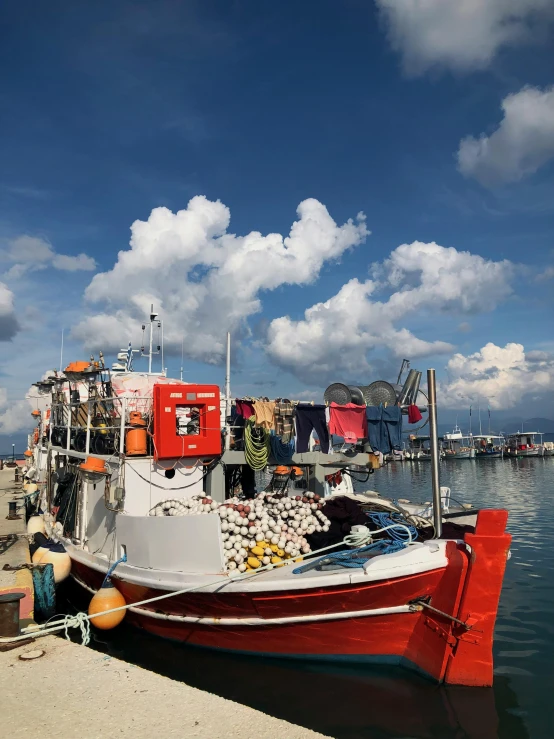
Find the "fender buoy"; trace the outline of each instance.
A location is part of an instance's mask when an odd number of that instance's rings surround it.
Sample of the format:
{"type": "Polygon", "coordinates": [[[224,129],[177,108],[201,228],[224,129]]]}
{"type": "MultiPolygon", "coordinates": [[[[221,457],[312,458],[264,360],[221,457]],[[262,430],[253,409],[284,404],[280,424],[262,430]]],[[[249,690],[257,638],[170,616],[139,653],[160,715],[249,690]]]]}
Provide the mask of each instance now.
{"type": "Polygon", "coordinates": [[[120,624],[125,616],[126,610],[117,611],[109,614],[94,617],[94,614],[99,613],[126,605],[125,598],[113,584],[110,578],[106,578],[102,586],[93,597],[90,602],[88,610],[88,614],[90,618],[90,623],[98,629],[107,630],[114,628],[120,624]]]}

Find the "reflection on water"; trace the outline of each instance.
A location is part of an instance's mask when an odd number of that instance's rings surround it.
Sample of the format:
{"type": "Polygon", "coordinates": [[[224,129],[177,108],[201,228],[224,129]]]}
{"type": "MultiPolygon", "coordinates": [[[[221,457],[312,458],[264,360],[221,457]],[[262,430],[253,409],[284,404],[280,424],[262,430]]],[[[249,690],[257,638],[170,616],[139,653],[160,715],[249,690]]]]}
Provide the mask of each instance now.
{"type": "MultiPolygon", "coordinates": [[[[513,537],[512,556],[508,564],[495,635],[495,681],[493,689],[442,688],[406,671],[391,668],[351,669],[269,660],[232,656],[164,642],[146,634],[137,639],[137,632],[125,627],[96,636],[95,648],[198,687],[340,739],[528,739],[554,737],[553,685],[554,643],[554,587],[552,573],[554,566],[554,511],[550,504],[554,470],[554,458],[539,459],[483,460],[452,460],[441,464],[441,484],[451,487],[453,497],[479,506],[506,507],[510,512],[509,529],[513,537]]],[[[386,496],[425,501],[430,499],[430,464],[424,463],[393,463],[370,478],[371,487],[386,496]]]]}

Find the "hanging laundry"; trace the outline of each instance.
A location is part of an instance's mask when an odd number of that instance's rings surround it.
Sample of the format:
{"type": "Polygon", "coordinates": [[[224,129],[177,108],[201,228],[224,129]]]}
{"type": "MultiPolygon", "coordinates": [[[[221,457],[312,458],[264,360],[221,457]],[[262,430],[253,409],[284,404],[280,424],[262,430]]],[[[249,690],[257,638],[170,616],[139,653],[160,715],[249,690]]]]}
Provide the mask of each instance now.
{"type": "Polygon", "coordinates": [[[422,415],[417,405],[413,404],[408,407],[408,423],[412,424],[416,423],[422,420],[422,415]]]}
{"type": "Polygon", "coordinates": [[[274,414],[274,424],[276,435],[280,437],[282,442],[286,444],[286,443],[290,442],[294,432],[294,405],[289,401],[282,401],[276,402],[274,414]]]}
{"type": "Polygon", "coordinates": [[[355,443],[360,439],[364,439],[368,437],[368,426],[365,406],[361,406],[351,403],[342,405],[332,402],[329,409],[329,433],[343,437],[346,443],[355,443]]]}
{"type": "Polygon", "coordinates": [[[270,430],[274,428],[274,419],[275,401],[265,401],[257,400],[253,403],[255,418],[255,422],[256,426],[270,430]]]}
{"type": "Polygon", "coordinates": [[[387,407],[379,406],[367,406],[366,413],[368,424],[368,430],[369,442],[373,450],[385,454],[389,454],[392,450],[401,448],[402,422],[402,415],[400,406],[391,406],[387,407]]]}
{"type": "Polygon", "coordinates": [[[383,406],[367,406],[366,411],[366,415],[368,426],[368,433],[369,443],[373,451],[377,452],[381,451],[381,436],[382,416],[383,406]]]}
{"type": "Polygon", "coordinates": [[[402,414],[400,406],[390,406],[382,408],[381,444],[380,451],[384,454],[390,453],[393,449],[400,450],[402,443],[402,414]]]}
{"type": "Polygon", "coordinates": [[[319,440],[322,453],[329,453],[330,439],[326,421],[324,405],[298,405],[295,410],[296,440],[296,453],[309,452],[309,440],[313,429],[319,440]]]}
{"type": "Polygon", "coordinates": [[[236,399],[236,407],[237,413],[245,419],[247,419],[254,415],[254,409],[252,401],[236,399]]]}

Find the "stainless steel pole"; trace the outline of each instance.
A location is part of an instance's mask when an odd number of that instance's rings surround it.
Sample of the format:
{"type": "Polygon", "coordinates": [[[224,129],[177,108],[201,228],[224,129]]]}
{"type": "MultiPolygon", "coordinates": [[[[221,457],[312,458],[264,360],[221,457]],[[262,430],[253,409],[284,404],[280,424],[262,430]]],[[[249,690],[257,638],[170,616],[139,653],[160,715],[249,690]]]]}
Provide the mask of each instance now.
{"type": "Polygon", "coordinates": [[[435,538],[440,538],[442,534],[442,513],[439,468],[439,452],[437,424],[436,390],[435,369],[427,369],[429,422],[430,430],[431,471],[432,477],[433,507],[433,520],[435,531],[435,538]]]}
{"type": "Polygon", "coordinates": [[[226,419],[225,424],[226,428],[225,443],[225,449],[230,451],[231,445],[231,428],[227,420],[231,413],[231,391],[230,386],[231,364],[231,337],[230,332],[227,332],[226,353],[226,366],[225,389],[225,409],[226,419]]]}

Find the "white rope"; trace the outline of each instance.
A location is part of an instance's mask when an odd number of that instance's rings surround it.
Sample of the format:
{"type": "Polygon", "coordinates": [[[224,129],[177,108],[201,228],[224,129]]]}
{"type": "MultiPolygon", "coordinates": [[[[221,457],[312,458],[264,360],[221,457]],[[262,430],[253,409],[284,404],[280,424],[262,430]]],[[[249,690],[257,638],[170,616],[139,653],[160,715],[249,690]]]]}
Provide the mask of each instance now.
{"type": "Polygon", "coordinates": [[[90,642],[90,617],[83,612],[79,612],[73,616],[65,616],[63,627],[65,631],[65,636],[68,641],[70,641],[70,637],[68,631],[69,628],[80,628],[81,632],[82,645],[87,646],[90,642]]]}

